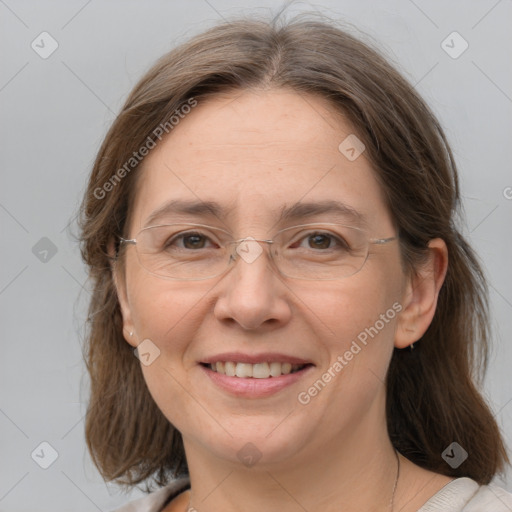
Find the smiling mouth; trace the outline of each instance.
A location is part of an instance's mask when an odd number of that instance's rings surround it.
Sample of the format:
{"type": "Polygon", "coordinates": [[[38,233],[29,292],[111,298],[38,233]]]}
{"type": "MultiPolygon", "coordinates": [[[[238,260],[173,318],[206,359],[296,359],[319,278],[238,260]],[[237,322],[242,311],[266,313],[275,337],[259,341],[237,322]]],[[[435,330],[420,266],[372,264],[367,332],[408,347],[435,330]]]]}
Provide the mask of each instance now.
{"type": "Polygon", "coordinates": [[[205,367],[216,373],[231,377],[235,377],[247,379],[251,378],[256,379],[266,379],[296,373],[312,365],[310,364],[297,364],[274,362],[263,362],[254,364],[228,361],[223,362],[207,363],[200,363],[205,367]]]}

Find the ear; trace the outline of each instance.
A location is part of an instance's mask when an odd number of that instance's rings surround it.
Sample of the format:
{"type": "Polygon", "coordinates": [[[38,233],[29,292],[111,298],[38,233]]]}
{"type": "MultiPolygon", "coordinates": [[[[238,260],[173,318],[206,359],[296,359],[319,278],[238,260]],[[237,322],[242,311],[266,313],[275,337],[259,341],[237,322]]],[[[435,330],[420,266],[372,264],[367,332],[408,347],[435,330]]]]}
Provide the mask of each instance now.
{"type": "Polygon", "coordinates": [[[112,240],[108,245],[108,253],[111,258],[111,267],[112,277],[120,306],[123,320],[123,335],[125,339],[131,346],[136,347],[137,345],[137,339],[127,295],[126,282],[124,272],[119,267],[116,255],[115,245],[112,240]]]}
{"type": "Polygon", "coordinates": [[[405,348],[421,338],[431,323],[435,313],[439,293],[446,275],[448,264],[448,251],[445,243],[440,237],[430,241],[428,245],[428,260],[408,279],[402,300],[403,308],[398,318],[395,336],[395,348],[405,348]]]}

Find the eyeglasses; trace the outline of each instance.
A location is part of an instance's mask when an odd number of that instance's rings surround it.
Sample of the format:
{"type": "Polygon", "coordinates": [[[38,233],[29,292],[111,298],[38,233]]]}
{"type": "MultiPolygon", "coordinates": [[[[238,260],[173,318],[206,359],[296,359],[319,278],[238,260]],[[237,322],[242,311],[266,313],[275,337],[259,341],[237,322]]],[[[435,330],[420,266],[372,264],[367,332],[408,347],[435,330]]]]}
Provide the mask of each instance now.
{"type": "Polygon", "coordinates": [[[334,280],[348,277],[360,271],[367,259],[371,244],[385,244],[396,239],[395,237],[376,239],[369,238],[365,231],[360,228],[331,223],[305,224],[279,230],[271,240],[263,240],[250,237],[235,240],[229,232],[220,228],[199,224],[170,224],[150,226],[141,230],[133,240],[120,237],[121,245],[129,244],[134,245],[140,265],[150,273],[161,278],[176,280],[202,280],[220,276],[239,258],[250,264],[254,262],[263,252],[262,244],[268,244],[270,257],[277,270],[285,277],[308,280],[334,280]]]}

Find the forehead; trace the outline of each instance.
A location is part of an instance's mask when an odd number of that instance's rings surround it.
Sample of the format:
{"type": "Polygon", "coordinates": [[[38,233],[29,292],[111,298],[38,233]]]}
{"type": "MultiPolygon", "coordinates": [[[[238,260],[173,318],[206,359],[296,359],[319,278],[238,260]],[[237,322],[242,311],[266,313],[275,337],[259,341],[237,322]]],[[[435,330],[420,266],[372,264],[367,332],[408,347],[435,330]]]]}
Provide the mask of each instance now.
{"type": "Polygon", "coordinates": [[[337,201],[362,214],[370,225],[380,219],[381,227],[388,216],[382,192],[370,164],[363,154],[354,160],[349,160],[339,147],[354,131],[346,120],[325,99],[286,90],[268,90],[264,91],[239,91],[198,103],[148,155],[137,172],[141,172],[134,207],[133,223],[135,229],[141,229],[148,218],[158,209],[171,201],[180,200],[219,204],[226,223],[238,225],[270,223],[278,217],[283,210],[299,202],[337,201]]]}

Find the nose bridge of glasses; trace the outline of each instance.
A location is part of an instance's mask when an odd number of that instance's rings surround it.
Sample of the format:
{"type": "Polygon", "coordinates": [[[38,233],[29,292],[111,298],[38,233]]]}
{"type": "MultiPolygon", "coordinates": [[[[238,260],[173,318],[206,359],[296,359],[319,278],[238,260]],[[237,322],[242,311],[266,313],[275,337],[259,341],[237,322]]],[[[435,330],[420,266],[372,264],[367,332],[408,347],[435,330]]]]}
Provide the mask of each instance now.
{"type": "Polygon", "coordinates": [[[262,244],[274,244],[274,240],[264,239],[258,239],[251,236],[232,241],[233,249],[230,255],[233,259],[236,259],[235,253],[244,261],[247,263],[253,263],[263,252],[262,244]]]}

